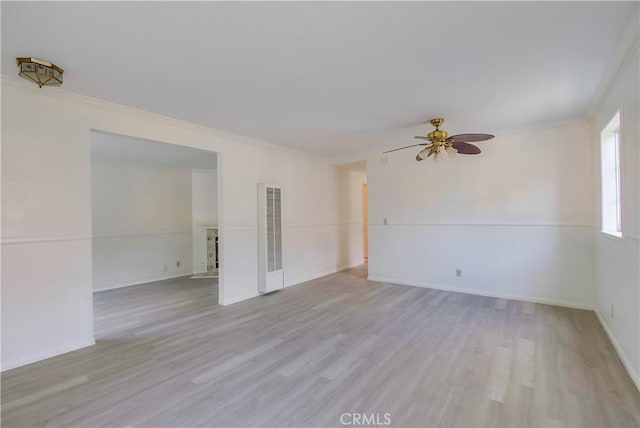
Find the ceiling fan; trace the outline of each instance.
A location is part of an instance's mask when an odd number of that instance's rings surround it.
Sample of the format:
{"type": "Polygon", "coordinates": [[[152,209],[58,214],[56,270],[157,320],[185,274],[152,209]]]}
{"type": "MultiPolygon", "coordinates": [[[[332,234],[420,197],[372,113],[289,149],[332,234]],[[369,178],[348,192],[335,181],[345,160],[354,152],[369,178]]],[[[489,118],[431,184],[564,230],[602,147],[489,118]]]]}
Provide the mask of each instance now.
{"type": "Polygon", "coordinates": [[[416,156],[416,161],[421,161],[433,155],[434,162],[440,159],[442,150],[446,151],[449,155],[453,155],[457,153],[468,155],[473,155],[481,153],[481,149],[469,142],[474,142],[485,141],[494,138],[494,135],[488,134],[471,133],[448,136],[448,133],[439,129],[439,127],[444,122],[444,118],[436,118],[429,121],[436,129],[425,136],[417,136],[413,138],[427,140],[427,142],[415,144],[383,152],[387,153],[412,147],[421,146],[425,146],[416,156]]]}

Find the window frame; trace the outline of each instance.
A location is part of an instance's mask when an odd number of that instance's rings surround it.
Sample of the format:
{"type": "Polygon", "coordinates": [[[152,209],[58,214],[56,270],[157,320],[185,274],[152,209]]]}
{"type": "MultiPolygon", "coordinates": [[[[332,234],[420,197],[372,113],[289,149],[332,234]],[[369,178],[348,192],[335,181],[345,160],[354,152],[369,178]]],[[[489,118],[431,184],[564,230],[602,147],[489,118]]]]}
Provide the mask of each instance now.
{"type": "Polygon", "coordinates": [[[621,240],[624,234],[623,183],[623,147],[622,143],[623,139],[622,134],[623,134],[622,107],[620,105],[601,130],[599,139],[600,155],[600,232],[605,236],[617,240],[621,240]],[[613,166],[615,173],[615,193],[616,197],[615,212],[611,217],[614,217],[615,229],[610,228],[605,223],[605,184],[606,166],[612,167],[610,164],[605,166],[603,156],[607,148],[605,144],[611,144],[612,137],[614,140],[614,157],[615,163],[613,166]]]}

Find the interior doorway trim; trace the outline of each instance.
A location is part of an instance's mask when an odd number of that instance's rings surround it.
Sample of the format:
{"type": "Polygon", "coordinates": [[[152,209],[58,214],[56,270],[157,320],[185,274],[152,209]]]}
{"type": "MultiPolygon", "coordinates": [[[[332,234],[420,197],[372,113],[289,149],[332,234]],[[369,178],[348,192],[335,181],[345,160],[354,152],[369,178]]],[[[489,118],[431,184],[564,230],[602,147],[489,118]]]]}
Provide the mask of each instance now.
{"type": "Polygon", "coordinates": [[[368,184],[363,182],[362,187],[362,197],[363,219],[363,248],[364,262],[367,263],[368,261],[368,184]]]}

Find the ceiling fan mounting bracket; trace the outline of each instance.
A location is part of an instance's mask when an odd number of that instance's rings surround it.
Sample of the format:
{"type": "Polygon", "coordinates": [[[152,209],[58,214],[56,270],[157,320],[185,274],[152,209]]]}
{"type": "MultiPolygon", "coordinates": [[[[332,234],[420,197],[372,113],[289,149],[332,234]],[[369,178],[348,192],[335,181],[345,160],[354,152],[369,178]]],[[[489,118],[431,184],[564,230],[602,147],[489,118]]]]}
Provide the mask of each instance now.
{"type": "Polygon", "coordinates": [[[436,129],[444,122],[444,118],[433,118],[435,119],[431,119],[430,122],[436,129]]]}

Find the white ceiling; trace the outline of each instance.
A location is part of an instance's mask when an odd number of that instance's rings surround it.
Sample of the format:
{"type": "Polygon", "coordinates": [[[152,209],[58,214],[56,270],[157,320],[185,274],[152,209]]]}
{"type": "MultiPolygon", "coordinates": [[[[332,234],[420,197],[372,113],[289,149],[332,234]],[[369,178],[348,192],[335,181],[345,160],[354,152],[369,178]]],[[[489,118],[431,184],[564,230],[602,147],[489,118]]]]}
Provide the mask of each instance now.
{"type": "Polygon", "coordinates": [[[54,62],[65,69],[64,89],[258,139],[326,155],[337,155],[390,146],[389,135],[427,133],[427,119],[446,116],[448,132],[484,132],[530,126],[582,117],[592,101],[596,87],[631,17],[637,17],[639,2],[149,2],[2,2],[2,74],[15,76],[15,56],[33,56],[54,62]]]}
{"type": "Polygon", "coordinates": [[[217,155],[213,152],[171,144],[111,133],[96,131],[91,131],[91,160],[100,160],[137,162],[161,167],[187,169],[217,169],[217,155]]]}

